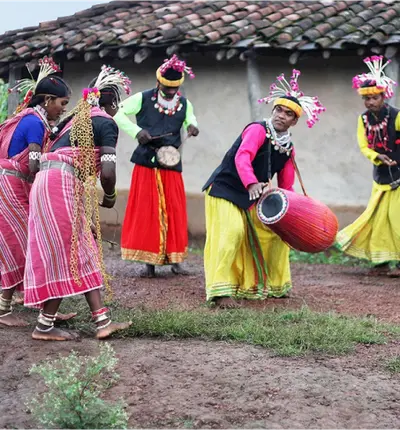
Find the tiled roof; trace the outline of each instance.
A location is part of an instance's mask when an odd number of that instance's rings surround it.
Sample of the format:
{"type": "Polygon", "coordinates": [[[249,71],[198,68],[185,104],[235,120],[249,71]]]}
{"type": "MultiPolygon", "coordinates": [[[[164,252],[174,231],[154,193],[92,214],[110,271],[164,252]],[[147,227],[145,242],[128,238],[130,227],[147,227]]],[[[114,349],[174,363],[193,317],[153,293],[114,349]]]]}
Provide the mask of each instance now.
{"type": "Polygon", "coordinates": [[[234,48],[240,51],[253,45],[256,49],[317,50],[344,49],[370,45],[396,45],[400,43],[400,1],[388,0],[380,1],[204,1],[118,1],[97,5],[68,17],[64,17],[32,27],[7,32],[0,36],[0,64],[21,60],[26,61],[46,55],[66,55],[68,59],[84,57],[87,61],[100,57],[115,56],[126,58],[136,53],[135,61],[139,62],[147,56],[150,48],[162,46],[169,47],[170,53],[180,45],[181,50],[191,49],[195,45],[200,49],[234,48]]]}

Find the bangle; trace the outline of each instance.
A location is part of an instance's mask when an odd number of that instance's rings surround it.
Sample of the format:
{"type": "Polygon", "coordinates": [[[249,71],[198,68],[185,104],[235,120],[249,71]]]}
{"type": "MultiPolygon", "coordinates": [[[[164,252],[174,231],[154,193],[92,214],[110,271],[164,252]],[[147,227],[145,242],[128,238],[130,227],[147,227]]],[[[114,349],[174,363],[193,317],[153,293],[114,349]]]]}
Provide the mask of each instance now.
{"type": "Polygon", "coordinates": [[[41,154],[41,152],[35,151],[30,151],[29,154],[29,160],[40,160],[41,154]]]}
{"type": "Polygon", "coordinates": [[[114,192],[111,194],[104,193],[104,196],[109,199],[115,199],[117,196],[117,192],[115,189],[114,192]]]}
{"type": "Polygon", "coordinates": [[[103,154],[100,159],[102,163],[103,162],[111,162],[116,163],[116,154],[103,154]]]}

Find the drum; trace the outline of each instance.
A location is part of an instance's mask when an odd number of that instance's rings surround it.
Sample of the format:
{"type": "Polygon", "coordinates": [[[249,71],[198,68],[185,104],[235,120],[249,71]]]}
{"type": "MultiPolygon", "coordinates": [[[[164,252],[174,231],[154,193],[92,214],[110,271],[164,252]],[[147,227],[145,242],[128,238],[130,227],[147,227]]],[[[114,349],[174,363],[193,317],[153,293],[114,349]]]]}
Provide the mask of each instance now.
{"type": "Polygon", "coordinates": [[[265,195],[261,197],[257,204],[257,215],[261,222],[266,225],[291,247],[297,250],[310,253],[316,253],[324,251],[333,245],[338,231],[338,222],[337,218],[331,210],[324,204],[309,197],[289,191],[278,188],[270,188],[265,195]]]}
{"type": "Polygon", "coordinates": [[[175,166],[179,164],[181,158],[178,149],[172,146],[162,146],[162,147],[156,150],[156,157],[159,164],[164,167],[169,168],[175,167],[175,166]]]}

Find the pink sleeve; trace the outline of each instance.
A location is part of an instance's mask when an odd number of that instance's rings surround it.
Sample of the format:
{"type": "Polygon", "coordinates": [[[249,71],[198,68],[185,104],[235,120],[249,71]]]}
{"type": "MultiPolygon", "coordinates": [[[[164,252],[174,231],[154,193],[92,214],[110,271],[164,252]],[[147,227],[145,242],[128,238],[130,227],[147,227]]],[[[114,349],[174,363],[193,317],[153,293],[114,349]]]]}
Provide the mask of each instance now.
{"type": "Polygon", "coordinates": [[[266,129],[260,124],[252,124],[245,129],[242,134],[242,141],[235,157],[235,164],[240,178],[243,184],[246,188],[251,184],[259,182],[254,173],[254,171],[251,163],[254,159],[258,151],[265,141],[266,135],[266,129]]]}
{"type": "MultiPolygon", "coordinates": [[[[290,191],[294,191],[293,186],[294,186],[295,178],[295,171],[293,163],[291,158],[289,158],[289,159],[285,164],[283,168],[278,174],[278,187],[290,191]]],[[[292,157],[294,157],[295,153],[294,148],[292,151],[292,157]]]]}

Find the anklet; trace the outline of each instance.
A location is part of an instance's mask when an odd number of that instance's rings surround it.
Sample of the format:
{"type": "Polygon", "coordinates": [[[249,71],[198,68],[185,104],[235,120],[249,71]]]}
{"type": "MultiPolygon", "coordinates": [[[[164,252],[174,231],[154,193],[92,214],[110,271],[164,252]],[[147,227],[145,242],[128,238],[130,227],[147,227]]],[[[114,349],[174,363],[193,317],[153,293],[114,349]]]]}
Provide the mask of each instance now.
{"type": "Polygon", "coordinates": [[[95,317],[103,314],[108,312],[110,310],[106,307],[104,307],[97,310],[98,311],[93,311],[92,314],[92,318],[96,318],[95,317]]]}
{"type": "Polygon", "coordinates": [[[11,310],[10,312],[0,315],[0,319],[1,318],[8,316],[12,314],[11,310]]]}
{"type": "Polygon", "coordinates": [[[7,300],[0,296],[0,311],[10,312],[10,314],[12,310],[11,301],[13,300],[7,300]]]}
{"type": "Polygon", "coordinates": [[[107,327],[111,324],[111,320],[110,319],[107,323],[101,326],[97,326],[97,330],[99,330],[103,329],[107,327]]]}
{"type": "Polygon", "coordinates": [[[47,332],[51,331],[54,327],[55,315],[50,315],[42,313],[40,313],[37,319],[38,324],[40,324],[48,328],[42,329],[37,326],[35,327],[41,332],[47,332]]]}
{"type": "Polygon", "coordinates": [[[35,329],[40,332],[47,333],[45,332],[49,332],[54,328],[53,324],[52,326],[45,329],[41,329],[40,327],[36,326],[35,329]]]}

